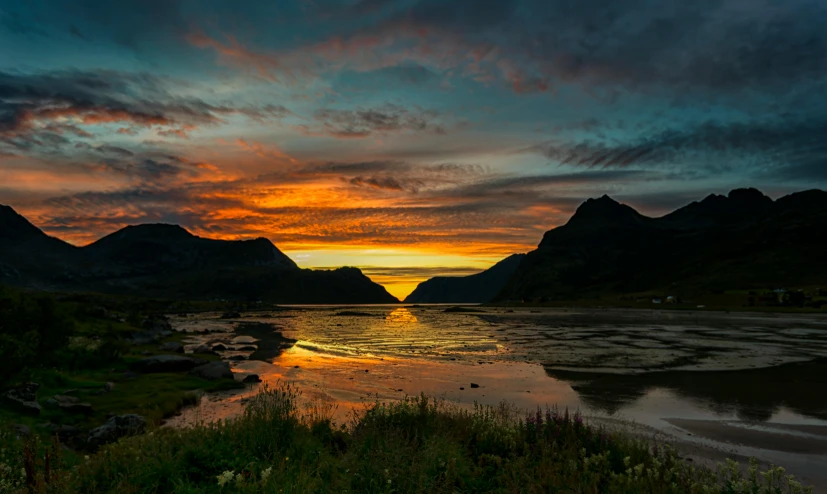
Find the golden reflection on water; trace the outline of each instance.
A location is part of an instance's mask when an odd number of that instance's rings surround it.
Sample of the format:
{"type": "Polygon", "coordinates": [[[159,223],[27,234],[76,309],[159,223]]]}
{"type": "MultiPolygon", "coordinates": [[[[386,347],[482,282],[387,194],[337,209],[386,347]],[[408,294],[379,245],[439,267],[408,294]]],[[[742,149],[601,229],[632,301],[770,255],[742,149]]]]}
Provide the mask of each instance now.
{"type": "Polygon", "coordinates": [[[414,314],[410,312],[407,308],[402,307],[392,310],[386,317],[386,322],[396,324],[414,324],[418,322],[418,320],[414,314]]]}

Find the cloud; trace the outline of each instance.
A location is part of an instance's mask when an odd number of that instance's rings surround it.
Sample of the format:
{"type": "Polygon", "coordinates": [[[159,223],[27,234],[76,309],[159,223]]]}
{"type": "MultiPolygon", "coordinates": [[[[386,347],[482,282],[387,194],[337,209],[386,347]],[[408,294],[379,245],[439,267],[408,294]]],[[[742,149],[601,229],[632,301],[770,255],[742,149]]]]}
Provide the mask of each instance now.
{"type": "Polygon", "coordinates": [[[0,72],[0,144],[18,148],[31,148],[44,142],[55,146],[62,142],[54,136],[70,133],[78,137],[92,137],[87,127],[108,124],[128,124],[117,130],[119,134],[132,135],[140,128],[157,128],[161,136],[185,137],[200,126],[219,124],[224,116],[238,114],[257,119],[281,118],[290,112],[281,105],[266,105],[260,108],[212,104],[193,97],[176,97],[169,93],[170,80],[146,74],[131,74],[109,71],[86,72],[78,71],[60,71],[37,74],[23,74],[0,72]]]}
{"type": "Polygon", "coordinates": [[[307,9],[307,18],[295,20],[301,25],[319,23],[319,16],[343,21],[329,26],[327,38],[311,37],[305,42],[250,47],[227,34],[223,42],[198,34],[189,36],[194,46],[216,51],[220,61],[252,69],[257,75],[276,79],[346,69],[364,72],[382,70],[396,71],[407,82],[421,85],[417,70],[453,69],[454,74],[486,84],[501,83],[522,94],[554,91],[563,85],[577,83],[594,94],[604,90],[615,98],[617,88],[636,92],[669,91],[674,94],[710,92],[788,94],[800,87],[824,82],[827,71],[827,34],[822,27],[827,21],[827,6],[818,0],[793,0],[781,3],[771,0],[702,0],[695,2],[665,0],[655,5],[642,0],[619,3],[606,0],[565,1],[507,0],[493,2],[420,0],[408,1],[371,0],[352,3],[347,8],[307,9]],[[348,17],[348,11],[365,13],[348,17]]]}
{"type": "Polygon", "coordinates": [[[827,119],[816,116],[781,115],[772,119],[728,122],[712,120],[689,126],[666,129],[624,142],[589,140],[578,142],[551,142],[530,147],[526,151],[539,153],[556,163],[589,168],[621,168],[647,166],[674,167],[693,163],[696,171],[717,172],[724,168],[739,167],[747,159],[755,171],[761,171],[779,178],[825,178],[818,168],[827,161],[827,144],[822,137],[827,134],[827,119]],[[729,159],[730,163],[720,163],[729,159]]]}
{"type": "Polygon", "coordinates": [[[253,51],[247,48],[230,35],[224,35],[225,41],[213,38],[202,32],[187,34],[186,40],[196,48],[213,50],[218,56],[219,61],[227,65],[245,68],[250,67],[260,77],[273,81],[279,80],[276,76],[276,71],[282,68],[275,55],[269,55],[253,51]]]}
{"type": "Polygon", "coordinates": [[[321,124],[322,132],[337,138],[362,138],[369,137],[375,134],[391,134],[405,132],[414,132],[438,134],[447,133],[442,116],[434,110],[425,110],[417,108],[411,110],[390,103],[380,107],[352,110],[330,109],[322,109],[317,111],[314,116],[315,120],[321,124]]]}

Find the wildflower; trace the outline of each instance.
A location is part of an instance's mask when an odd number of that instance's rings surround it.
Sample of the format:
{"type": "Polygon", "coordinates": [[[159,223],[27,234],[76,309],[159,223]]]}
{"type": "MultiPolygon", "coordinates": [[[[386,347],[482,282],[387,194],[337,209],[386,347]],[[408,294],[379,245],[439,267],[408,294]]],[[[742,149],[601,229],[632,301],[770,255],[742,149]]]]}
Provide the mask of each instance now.
{"type": "Polygon", "coordinates": [[[289,461],[289,457],[285,457],[285,461],[289,461]]]}
{"type": "Polygon", "coordinates": [[[88,461],[86,462],[90,461],[90,457],[87,455],[84,456],[85,461],[88,461]]]}
{"type": "Polygon", "coordinates": [[[230,471],[228,470],[217,476],[218,484],[219,486],[223,486],[231,481],[234,477],[235,476],[234,471],[230,471]]]}
{"type": "Polygon", "coordinates": [[[391,479],[388,479],[387,482],[388,486],[389,485],[392,483],[391,479]]]}
{"type": "Polygon", "coordinates": [[[261,474],[261,478],[263,482],[266,482],[272,472],[272,467],[268,467],[267,469],[263,470],[261,474]]]}
{"type": "Polygon", "coordinates": [[[240,473],[236,475],[235,480],[236,485],[240,486],[244,481],[244,476],[241,474],[243,473],[240,473]]]}

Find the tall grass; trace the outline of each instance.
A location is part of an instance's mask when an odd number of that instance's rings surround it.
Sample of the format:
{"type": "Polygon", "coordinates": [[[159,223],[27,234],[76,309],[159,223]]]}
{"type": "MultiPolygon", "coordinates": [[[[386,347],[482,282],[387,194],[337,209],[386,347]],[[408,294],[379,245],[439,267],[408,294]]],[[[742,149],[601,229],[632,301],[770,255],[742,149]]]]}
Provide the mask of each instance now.
{"type": "Polygon", "coordinates": [[[523,418],[508,404],[464,410],[447,403],[422,396],[388,404],[378,403],[354,415],[349,424],[336,427],[331,421],[333,405],[322,401],[303,412],[297,405],[297,390],[285,385],[277,389],[266,388],[249,402],[243,415],[235,420],[204,424],[181,430],[161,429],[105,447],[90,457],[63,458],[51,452],[48,476],[43,456],[32,457],[32,444],[13,454],[5,450],[0,457],[0,488],[10,492],[99,493],[193,493],[197,492],[286,493],[323,492],[348,493],[467,492],[688,493],[811,493],[777,467],[761,473],[753,461],[745,478],[735,462],[727,462],[715,471],[695,468],[681,460],[674,451],[584,424],[581,416],[548,408],[523,418]]]}

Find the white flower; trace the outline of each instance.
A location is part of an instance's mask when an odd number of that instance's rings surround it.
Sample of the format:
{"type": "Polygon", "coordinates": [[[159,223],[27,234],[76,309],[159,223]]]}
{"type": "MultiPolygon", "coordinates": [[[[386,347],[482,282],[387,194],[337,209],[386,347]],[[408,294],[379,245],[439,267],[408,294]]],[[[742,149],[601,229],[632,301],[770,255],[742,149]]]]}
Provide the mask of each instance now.
{"type": "Polygon", "coordinates": [[[234,471],[230,471],[228,470],[217,476],[218,484],[219,486],[223,486],[232,480],[235,476],[234,471]]]}
{"type": "Polygon", "coordinates": [[[272,472],[272,467],[268,467],[268,468],[262,471],[261,476],[262,482],[266,482],[272,472]]]}
{"type": "Polygon", "coordinates": [[[240,485],[243,484],[244,480],[244,478],[242,474],[240,473],[236,475],[235,480],[236,485],[240,485]]]}
{"type": "Polygon", "coordinates": [[[391,479],[388,479],[387,482],[388,486],[389,485],[392,483],[391,479]]]}
{"type": "Polygon", "coordinates": [[[86,462],[90,461],[90,457],[87,455],[84,456],[85,461],[88,461],[86,462]]]}

